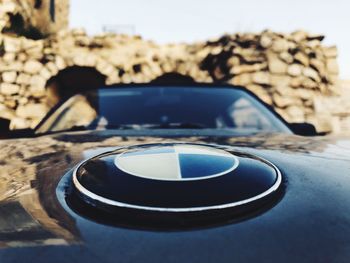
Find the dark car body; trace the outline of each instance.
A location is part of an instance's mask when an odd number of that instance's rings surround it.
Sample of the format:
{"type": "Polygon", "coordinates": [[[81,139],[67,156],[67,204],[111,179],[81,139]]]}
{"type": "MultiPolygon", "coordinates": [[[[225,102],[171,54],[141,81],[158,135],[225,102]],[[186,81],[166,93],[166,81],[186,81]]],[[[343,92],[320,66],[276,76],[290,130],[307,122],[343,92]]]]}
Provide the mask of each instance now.
{"type": "Polygon", "coordinates": [[[286,133],[263,132],[244,135],[193,129],[141,130],[112,130],[63,132],[35,137],[0,141],[0,158],[1,162],[0,181],[0,262],[95,262],[349,262],[350,255],[350,140],[345,138],[330,137],[304,137],[286,133]],[[202,144],[229,150],[239,151],[258,156],[271,162],[280,170],[283,178],[281,192],[278,199],[268,208],[251,212],[245,216],[223,220],[212,224],[170,229],[134,226],[127,223],[121,225],[103,221],[97,210],[91,217],[71,208],[64,198],[68,180],[64,182],[79,163],[91,157],[120,147],[133,145],[175,143],[173,142],[202,144]]]}

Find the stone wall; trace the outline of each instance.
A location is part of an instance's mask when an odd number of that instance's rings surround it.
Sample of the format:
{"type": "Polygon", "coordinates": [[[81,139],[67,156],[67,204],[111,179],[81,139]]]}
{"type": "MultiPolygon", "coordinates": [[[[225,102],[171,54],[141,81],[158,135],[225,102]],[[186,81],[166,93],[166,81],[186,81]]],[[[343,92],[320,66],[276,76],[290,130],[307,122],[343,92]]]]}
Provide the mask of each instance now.
{"type": "Polygon", "coordinates": [[[0,0],[0,31],[17,35],[23,35],[29,38],[34,38],[36,39],[44,37],[57,32],[68,27],[69,5],[69,0],[0,0]]]}
{"type": "Polygon", "coordinates": [[[148,82],[164,73],[175,72],[190,76],[200,82],[219,82],[245,86],[267,103],[273,106],[288,122],[310,122],[316,125],[318,132],[340,132],[350,125],[350,100],[343,99],[341,106],[337,103],[342,91],[347,89],[339,86],[338,81],[337,48],[322,45],[323,36],[309,34],[303,31],[299,31],[289,34],[284,34],[267,31],[256,34],[250,33],[225,35],[220,38],[191,44],[178,44],[158,45],[153,42],[143,40],[139,37],[109,34],[90,37],[82,29],[63,30],[44,39],[34,40],[24,36],[10,35],[5,32],[0,35],[0,75],[0,117],[10,119],[12,129],[35,126],[49,109],[47,81],[60,74],[63,70],[73,67],[89,67],[106,76],[106,84],[119,83],[137,83],[148,82]]]}

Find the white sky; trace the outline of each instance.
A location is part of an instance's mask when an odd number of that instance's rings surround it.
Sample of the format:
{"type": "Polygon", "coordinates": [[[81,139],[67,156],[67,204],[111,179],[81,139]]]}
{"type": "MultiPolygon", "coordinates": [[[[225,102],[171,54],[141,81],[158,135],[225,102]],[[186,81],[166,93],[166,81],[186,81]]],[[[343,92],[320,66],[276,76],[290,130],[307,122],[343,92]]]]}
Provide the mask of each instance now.
{"type": "Polygon", "coordinates": [[[223,33],[248,32],[259,32],[267,28],[278,32],[291,32],[298,29],[304,29],[312,33],[318,33],[326,35],[325,44],[330,45],[337,44],[339,51],[340,74],[342,78],[350,79],[350,0],[344,0],[171,0],[71,0],[70,21],[70,27],[83,27],[91,34],[101,33],[104,25],[113,26],[126,25],[135,29],[135,33],[140,35],[145,39],[150,39],[159,43],[178,42],[192,42],[222,35],[223,33]]]}

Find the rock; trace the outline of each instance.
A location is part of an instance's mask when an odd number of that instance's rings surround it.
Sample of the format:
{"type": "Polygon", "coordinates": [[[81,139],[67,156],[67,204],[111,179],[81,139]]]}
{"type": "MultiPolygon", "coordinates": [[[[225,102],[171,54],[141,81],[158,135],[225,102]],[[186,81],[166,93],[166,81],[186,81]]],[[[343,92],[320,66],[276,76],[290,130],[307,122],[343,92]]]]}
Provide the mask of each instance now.
{"type": "Polygon", "coordinates": [[[3,65],[1,68],[2,71],[15,71],[19,72],[22,71],[23,67],[23,66],[22,62],[19,61],[15,61],[9,64],[3,65]]]}
{"type": "Polygon", "coordinates": [[[238,56],[234,56],[230,57],[227,61],[228,68],[229,66],[231,69],[236,66],[239,66],[240,64],[240,60],[238,56]]]}
{"type": "Polygon", "coordinates": [[[291,80],[291,77],[287,75],[279,75],[271,74],[270,77],[270,82],[272,86],[288,86],[291,80]]]}
{"type": "Polygon", "coordinates": [[[1,4],[1,12],[4,13],[14,13],[16,11],[17,7],[15,3],[16,2],[4,1],[1,4]]]}
{"type": "Polygon", "coordinates": [[[302,86],[309,89],[317,89],[319,87],[318,83],[317,83],[311,79],[309,78],[305,78],[302,83],[302,86]]]}
{"type": "Polygon", "coordinates": [[[324,114],[318,114],[317,116],[317,120],[314,120],[314,122],[318,124],[316,124],[317,130],[319,132],[323,132],[327,133],[332,132],[333,129],[332,124],[332,118],[331,114],[327,113],[322,113],[324,114]]]}
{"type": "Polygon", "coordinates": [[[268,65],[269,71],[273,74],[285,74],[287,70],[288,65],[286,63],[279,59],[277,55],[271,53],[267,55],[268,61],[268,65]]]}
{"type": "Polygon", "coordinates": [[[15,109],[17,105],[16,101],[13,99],[8,99],[8,98],[4,101],[4,105],[8,108],[15,109]]]}
{"type": "Polygon", "coordinates": [[[24,62],[28,60],[28,58],[27,54],[26,54],[22,52],[17,55],[17,59],[22,62],[24,62]]]}
{"type": "Polygon", "coordinates": [[[26,85],[30,84],[30,80],[31,76],[27,74],[23,73],[20,73],[17,78],[16,83],[19,84],[26,84],[26,85]]]}
{"type": "Polygon", "coordinates": [[[335,87],[331,89],[334,94],[338,94],[339,96],[339,92],[337,92],[337,89],[339,78],[338,74],[329,74],[328,78],[329,82],[335,85],[335,87]]]}
{"type": "Polygon", "coordinates": [[[18,93],[20,88],[18,85],[7,83],[1,83],[0,86],[0,93],[6,95],[13,95],[18,93]]]}
{"type": "Polygon", "coordinates": [[[281,52],[279,55],[280,58],[285,62],[289,64],[293,63],[294,59],[294,58],[289,52],[285,51],[286,52],[281,52]]]}
{"type": "Polygon", "coordinates": [[[320,60],[316,59],[311,59],[310,62],[310,66],[311,64],[312,68],[316,69],[320,75],[324,75],[327,73],[325,72],[326,68],[325,63],[320,60]]]}
{"type": "Polygon", "coordinates": [[[51,78],[52,74],[46,67],[44,67],[40,70],[39,75],[42,76],[45,80],[49,80],[51,78]]]}
{"type": "Polygon", "coordinates": [[[322,48],[324,56],[327,58],[336,58],[338,55],[338,50],[336,46],[332,46],[330,47],[324,47],[322,48]]]}
{"type": "Polygon", "coordinates": [[[289,66],[288,65],[287,73],[291,76],[298,76],[302,74],[302,66],[298,64],[293,64],[289,66]]]}
{"type": "Polygon", "coordinates": [[[311,48],[311,49],[315,49],[320,47],[321,43],[319,40],[312,40],[307,42],[307,46],[311,48]]]}
{"type": "Polygon", "coordinates": [[[241,65],[235,66],[231,68],[230,73],[236,75],[244,73],[247,73],[259,71],[267,68],[267,63],[258,63],[260,64],[245,65],[241,65]]]}
{"type": "Polygon", "coordinates": [[[45,67],[50,71],[52,76],[57,74],[59,71],[59,70],[56,65],[56,64],[52,62],[47,62],[49,63],[45,64],[45,67]]]}
{"type": "Polygon", "coordinates": [[[304,122],[305,120],[304,112],[303,112],[302,108],[294,105],[287,107],[286,110],[287,114],[290,116],[294,123],[295,122],[304,122]]]}
{"type": "Polygon", "coordinates": [[[296,99],[295,93],[296,95],[295,89],[294,89],[287,85],[286,86],[280,85],[278,85],[273,88],[275,88],[275,92],[273,93],[276,93],[282,96],[291,97],[295,97],[296,99]]]}
{"type": "Polygon", "coordinates": [[[275,40],[272,45],[272,50],[277,53],[287,51],[289,47],[289,44],[287,40],[283,38],[282,38],[275,40]]]}
{"type": "Polygon", "coordinates": [[[290,97],[284,96],[282,96],[278,94],[273,94],[273,102],[276,106],[280,108],[284,108],[291,105],[295,104],[295,100],[290,97]]]}
{"type": "Polygon", "coordinates": [[[337,59],[327,59],[326,65],[327,69],[330,74],[338,74],[339,72],[338,64],[336,60],[337,59]]]}
{"type": "Polygon", "coordinates": [[[18,101],[18,102],[20,105],[24,105],[28,103],[29,99],[25,97],[21,97],[18,101]]]}
{"type": "Polygon", "coordinates": [[[307,89],[300,88],[295,91],[295,95],[303,100],[313,100],[314,96],[315,96],[315,92],[312,91],[307,89]]]}
{"type": "Polygon", "coordinates": [[[14,118],[12,118],[11,121],[10,125],[10,129],[25,129],[30,127],[30,121],[27,120],[22,118],[16,117],[14,118]]]}
{"type": "Polygon", "coordinates": [[[34,49],[40,52],[42,52],[42,51],[44,47],[44,41],[42,40],[34,40],[26,38],[22,38],[22,47],[27,53],[30,50],[34,50],[34,49]]]}
{"type": "Polygon", "coordinates": [[[16,57],[16,53],[10,52],[8,52],[3,55],[3,60],[8,63],[11,63],[15,61],[16,57]]]}
{"type": "MultiPolygon", "coordinates": [[[[212,55],[219,55],[223,50],[221,46],[215,46],[217,47],[213,47],[210,53],[212,55]]],[[[238,50],[239,49],[236,49],[236,53],[238,50]]]]}
{"type": "Polygon", "coordinates": [[[251,83],[251,74],[247,73],[243,73],[245,74],[241,74],[236,76],[229,81],[231,84],[241,86],[245,86],[251,83]]]}
{"type": "Polygon", "coordinates": [[[11,120],[12,119],[15,117],[15,113],[14,110],[11,109],[6,107],[6,106],[0,104],[0,118],[11,120]]]}
{"type": "Polygon", "coordinates": [[[30,49],[26,51],[26,54],[32,59],[38,60],[42,60],[44,57],[44,53],[39,50],[31,49],[30,49]]]}
{"type": "Polygon", "coordinates": [[[44,117],[47,111],[46,106],[42,104],[38,104],[30,103],[26,105],[21,106],[23,105],[18,106],[16,113],[17,116],[23,118],[40,118],[44,117]]]}
{"type": "Polygon", "coordinates": [[[5,28],[8,21],[10,20],[7,14],[4,14],[3,19],[0,19],[0,31],[4,30],[2,29],[5,28]]]}
{"type": "Polygon", "coordinates": [[[307,77],[312,79],[317,82],[321,82],[321,80],[320,76],[319,76],[317,71],[311,68],[307,67],[304,67],[306,68],[303,68],[303,75],[307,77]]]}
{"type": "Polygon", "coordinates": [[[272,105],[272,100],[271,96],[267,93],[263,94],[257,94],[260,99],[264,102],[269,105],[272,105]]]}
{"type": "Polygon", "coordinates": [[[74,64],[81,66],[85,66],[94,67],[96,66],[97,60],[96,56],[92,54],[79,54],[75,56],[74,56],[73,60],[74,64]]]}
{"type": "Polygon", "coordinates": [[[8,72],[3,72],[2,75],[2,81],[8,83],[14,83],[16,79],[17,75],[18,74],[14,71],[6,71],[8,72]]]}
{"type": "Polygon", "coordinates": [[[30,92],[34,95],[32,96],[38,97],[43,96],[45,95],[45,91],[46,81],[42,76],[38,75],[35,75],[31,77],[30,82],[30,92]]]}
{"type": "Polygon", "coordinates": [[[293,41],[297,43],[300,42],[301,42],[306,39],[308,35],[305,31],[299,30],[300,31],[296,31],[291,34],[291,39],[293,39],[293,41]]]}
{"type": "Polygon", "coordinates": [[[86,32],[85,29],[81,28],[78,28],[71,30],[71,34],[74,36],[86,36],[86,32]]]}
{"type": "Polygon", "coordinates": [[[58,69],[61,70],[65,68],[67,66],[64,60],[61,56],[56,56],[55,61],[55,63],[58,69]]]}
{"type": "Polygon", "coordinates": [[[307,55],[302,52],[297,52],[294,56],[295,60],[299,62],[303,65],[307,67],[309,66],[309,59],[307,55]]]}
{"type": "Polygon", "coordinates": [[[268,72],[256,72],[252,74],[252,79],[254,83],[258,84],[269,85],[270,83],[270,76],[268,72]]]}
{"type": "Polygon", "coordinates": [[[28,85],[26,84],[22,84],[20,87],[19,95],[23,98],[25,98],[29,99],[30,95],[29,93],[28,95],[27,89],[28,85]]]}
{"type": "Polygon", "coordinates": [[[39,73],[43,66],[39,61],[35,60],[27,60],[29,61],[25,62],[23,69],[24,72],[30,74],[35,74],[39,73]]]}
{"type": "Polygon", "coordinates": [[[262,47],[264,48],[268,48],[272,45],[273,41],[271,37],[266,34],[262,34],[262,35],[259,42],[262,47]]]}
{"type": "Polygon", "coordinates": [[[20,51],[21,49],[21,43],[20,39],[16,38],[9,37],[5,37],[4,40],[4,48],[5,52],[11,52],[16,53],[20,51]]]}
{"type": "Polygon", "coordinates": [[[107,76],[112,74],[117,71],[115,67],[112,65],[104,61],[100,61],[97,65],[96,69],[101,73],[107,76]]]}
{"type": "Polygon", "coordinates": [[[27,41],[23,41],[23,45],[22,43],[23,48],[28,56],[34,59],[40,60],[43,56],[44,54],[43,52],[44,48],[44,44],[43,40],[29,41],[29,43],[27,39],[25,40],[27,41]]]}
{"type": "Polygon", "coordinates": [[[132,80],[130,74],[123,74],[122,79],[121,77],[122,83],[128,84],[132,82],[132,80]]]}

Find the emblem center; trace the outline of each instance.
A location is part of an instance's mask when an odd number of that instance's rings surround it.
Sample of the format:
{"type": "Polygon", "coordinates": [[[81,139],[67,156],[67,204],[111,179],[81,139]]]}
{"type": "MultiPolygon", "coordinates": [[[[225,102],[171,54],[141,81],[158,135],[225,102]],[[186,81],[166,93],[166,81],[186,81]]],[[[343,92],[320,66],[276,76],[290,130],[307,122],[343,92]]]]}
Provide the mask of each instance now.
{"type": "Polygon", "coordinates": [[[223,175],[232,171],[238,166],[239,162],[237,158],[232,154],[220,149],[197,145],[186,145],[176,144],[170,146],[166,145],[162,146],[152,146],[135,148],[121,153],[114,158],[114,163],[117,168],[126,173],[136,176],[149,179],[174,181],[206,179],[223,175]]]}

